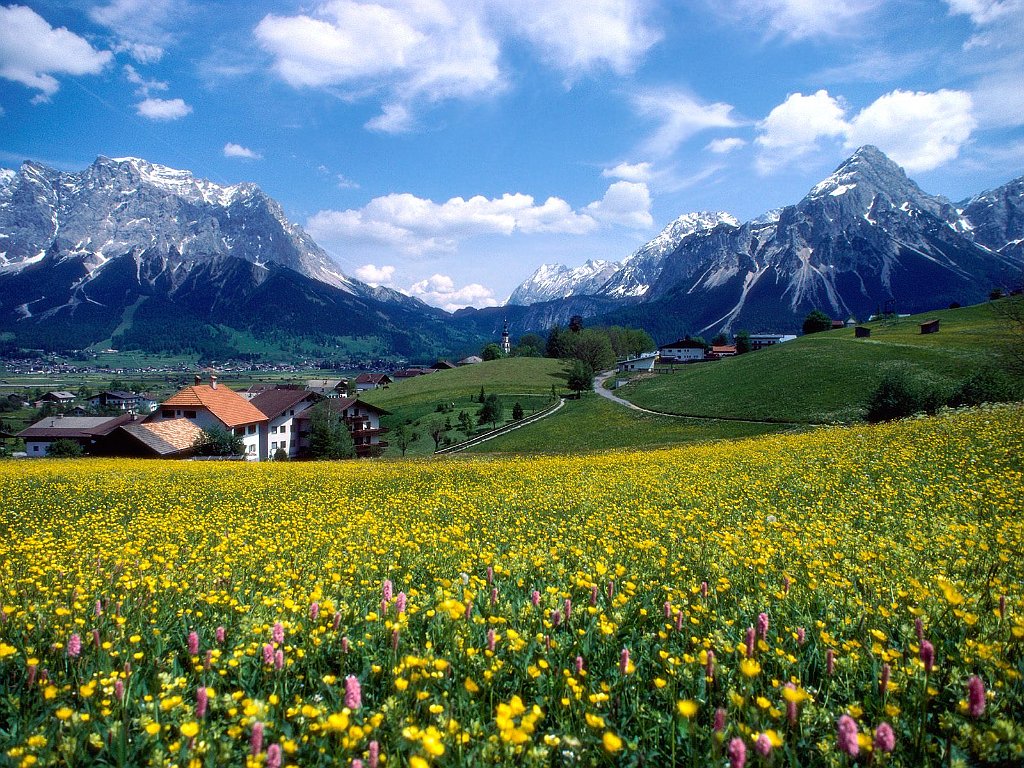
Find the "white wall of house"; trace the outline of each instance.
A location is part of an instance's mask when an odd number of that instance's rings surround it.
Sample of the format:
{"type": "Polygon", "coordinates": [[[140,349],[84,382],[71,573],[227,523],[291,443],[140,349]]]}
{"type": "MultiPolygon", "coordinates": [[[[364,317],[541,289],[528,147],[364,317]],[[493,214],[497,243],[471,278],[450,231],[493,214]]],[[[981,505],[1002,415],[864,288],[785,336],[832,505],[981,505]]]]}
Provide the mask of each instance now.
{"type": "MultiPolygon", "coordinates": [[[[153,420],[166,420],[176,418],[184,418],[204,429],[214,427],[227,428],[224,424],[207,409],[200,407],[194,409],[177,407],[171,408],[160,407],[153,415],[153,420]]],[[[242,438],[246,460],[257,461],[267,458],[265,426],[257,423],[234,428],[234,433],[242,438]]]]}
{"type": "Polygon", "coordinates": [[[662,347],[659,351],[662,358],[671,358],[682,361],[703,360],[705,356],[704,349],[699,347],[662,347]]]}
{"type": "Polygon", "coordinates": [[[271,420],[270,419],[267,438],[268,446],[266,456],[271,457],[278,448],[285,448],[290,458],[296,457],[299,452],[299,432],[298,427],[293,418],[309,408],[313,403],[301,402],[294,407],[286,411],[281,415],[271,420]]]}
{"type": "Polygon", "coordinates": [[[26,453],[28,457],[44,457],[47,455],[49,446],[51,442],[50,440],[26,440],[26,453]]]}

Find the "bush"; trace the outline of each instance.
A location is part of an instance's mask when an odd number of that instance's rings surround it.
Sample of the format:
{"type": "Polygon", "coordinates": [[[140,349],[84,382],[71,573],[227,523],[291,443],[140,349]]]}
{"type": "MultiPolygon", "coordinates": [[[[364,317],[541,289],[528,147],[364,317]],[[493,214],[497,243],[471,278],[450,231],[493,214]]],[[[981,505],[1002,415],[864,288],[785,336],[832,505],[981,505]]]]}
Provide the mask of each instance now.
{"type": "Polygon", "coordinates": [[[75,458],[82,457],[85,452],[81,444],[73,440],[63,438],[53,441],[49,446],[47,452],[47,457],[58,458],[75,458]]]}
{"type": "Polygon", "coordinates": [[[203,430],[202,434],[196,440],[193,447],[197,456],[215,456],[224,457],[241,455],[245,449],[242,438],[229,429],[213,426],[203,430]]]}
{"type": "Polygon", "coordinates": [[[803,323],[802,330],[804,335],[830,330],[832,322],[831,317],[823,312],[816,309],[809,313],[806,317],[803,323]]]}
{"type": "Polygon", "coordinates": [[[871,423],[902,418],[921,412],[933,413],[946,402],[947,398],[937,386],[915,377],[912,373],[904,369],[896,369],[885,373],[869,399],[866,418],[871,423]]]}
{"type": "Polygon", "coordinates": [[[985,368],[976,372],[959,386],[949,398],[948,404],[952,406],[967,406],[988,403],[1010,402],[1021,398],[1022,394],[1019,384],[1006,374],[997,369],[985,368]]]}

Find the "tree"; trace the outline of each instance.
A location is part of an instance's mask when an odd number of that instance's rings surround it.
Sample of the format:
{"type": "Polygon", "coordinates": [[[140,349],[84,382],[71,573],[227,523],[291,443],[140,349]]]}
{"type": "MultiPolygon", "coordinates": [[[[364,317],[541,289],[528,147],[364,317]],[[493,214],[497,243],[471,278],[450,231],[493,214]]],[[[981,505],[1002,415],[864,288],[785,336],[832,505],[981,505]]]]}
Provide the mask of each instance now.
{"type": "Polygon", "coordinates": [[[728,344],[728,337],[724,332],[720,332],[714,336],[711,342],[713,346],[724,346],[728,344]]]}
{"type": "Polygon", "coordinates": [[[522,406],[520,402],[516,401],[513,407],[512,413],[512,417],[514,421],[518,421],[523,419],[524,415],[524,411],[522,406]]]}
{"type": "Polygon", "coordinates": [[[802,330],[804,335],[830,330],[832,321],[830,316],[819,310],[815,309],[808,314],[804,320],[802,330]]]}
{"type": "Polygon", "coordinates": [[[636,356],[642,353],[654,350],[656,346],[650,335],[645,331],[641,329],[614,326],[602,330],[608,338],[615,356],[620,357],[636,356]]]}
{"type": "Polygon", "coordinates": [[[568,388],[576,393],[578,399],[583,391],[591,391],[593,388],[593,382],[594,370],[581,360],[578,359],[573,361],[569,373],[567,383],[568,388]]]}
{"type": "Polygon", "coordinates": [[[554,325],[549,331],[545,347],[545,356],[549,358],[560,359],[566,359],[570,354],[570,347],[569,340],[564,330],[560,326],[554,325]]]}
{"type": "Polygon", "coordinates": [[[58,458],[75,458],[82,457],[85,452],[83,447],[76,441],[64,438],[53,441],[47,449],[47,457],[58,458]]]}
{"type": "Polygon", "coordinates": [[[468,437],[471,435],[473,428],[472,418],[468,412],[463,410],[459,414],[458,419],[461,431],[468,437]]]}
{"type": "Polygon", "coordinates": [[[582,316],[577,314],[571,316],[568,327],[571,333],[578,333],[583,330],[584,325],[582,316]]]}
{"type": "Polygon", "coordinates": [[[447,420],[437,416],[431,416],[426,422],[426,426],[427,432],[434,441],[435,451],[439,449],[442,441],[450,428],[450,424],[447,420]]]}
{"type": "Polygon", "coordinates": [[[417,438],[416,433],[411,430],[407,424],[403,423],[396,428],[392,434],[395,443],[400,450],[403,457],[405,457],[407,451],[410,446],[417,438]]]}
{"type": "Polygon", "coordinates": [[[355,448],[350,432],[341,415],[330,408],[327,402],[320,402],[310,410],[310,441],[309,454],[312,459],[331,460],[353,458],[356,454],[355,448]]]}
{"type": "Polygon", "coordinates": [[[201,456],[219,456],[223,457],[241,455],[245,449],[242,437],[234,434],[232,430],[217,426],[213,426],[203,430],[202,434],[197,438],[193,446],[195,454],[201,456]]]}
{"type": "Polygon", "coordinates": [[[908,369],[894,369],[885,373],[869,398],[866,417],[871,423],[902,418],[921,412],[934,413],[948,398],[935,386],[919,378],[908,369]]]}
{"type": "Polygon", "coordinates": [[[575,334],[571,337],[571,356],[583,362],[593,371],[604,370],[615,364],[615,354],[607,335],[596,329],[587,329],[575,334]]]}
{"type": "Polygon", "coordinates": [[[749,331],[744,330],[739,330],[735,337],[736,351],[738,355],[747,353],[751,351],[751,344],[749,331]]]}
{"type": "Polygon", "coordinates": [[[514,357],[539,357],[543,356],[546,344],[545,339],[537,334],[531,333],[527,333],[520,338],[516,346],[512,349],[511,354],[514,357]]]}
{"type": "Polygon", "coordinates": [[[485,401],[485,391],[483,386],[482,385],[480,391],[477,402],[478,401],[482,405],[485,401]]]}
{"type": "Polygon", "coordinates": [[[287,461],[289,457],[287,449],[282,447],[278,447],[274,452],[272,457],[273,461],[287,461]]]}
{"type": "Polygon", "coordinates": [[[481,357],[484,361],[488,361],[500,359],[504,357],[504,353],[498,344],[492,342],[483,347],[481,351],[481,357]]]}
{"type": "Polygon", "coordinates": [[[479,424],[491,423],[492,429],[496,427],[498,421],[502,418],[503,412],[503,405],[496,394],[491,394],[486,399],[478,415],[478,420],[479,424]]]}

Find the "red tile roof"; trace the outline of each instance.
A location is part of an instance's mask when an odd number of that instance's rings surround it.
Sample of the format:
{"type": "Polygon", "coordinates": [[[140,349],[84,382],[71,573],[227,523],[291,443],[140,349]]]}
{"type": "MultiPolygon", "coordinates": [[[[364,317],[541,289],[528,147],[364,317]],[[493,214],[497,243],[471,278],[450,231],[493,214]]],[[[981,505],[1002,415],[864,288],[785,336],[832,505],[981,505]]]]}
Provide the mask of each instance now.
{"type": "Polygon", "coordinates": [[[273,419],[283,414],[287,410],[308,399],[319,400],[323,397],[309,390],[299,389],[273,389],[264,391],[255,396],[250,402],[269,418],[273,419]]]}
{"type": "Polygon", "coordinates": [[[242,425],[266,421],[266,415],[242,396],[224,385],[215,387],[200,384],[184,388],[163,403],[161,407],[192,408],[204,408],[208,410],[227,427],[231,428],[242,425]]]}

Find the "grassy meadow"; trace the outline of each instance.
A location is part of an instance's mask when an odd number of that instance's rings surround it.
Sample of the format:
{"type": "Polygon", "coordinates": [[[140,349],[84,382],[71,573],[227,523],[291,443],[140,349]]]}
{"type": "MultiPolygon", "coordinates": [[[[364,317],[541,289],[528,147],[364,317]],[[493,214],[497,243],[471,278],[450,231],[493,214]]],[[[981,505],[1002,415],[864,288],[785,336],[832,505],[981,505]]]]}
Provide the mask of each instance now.
{"type": "Polygon", "coordinates": [[[803,423],[851,422],[862,418],[870,393],[889,369],[904,369],[910,376],[942,386],[954,387],[982,367],[1005,368],[1011,344],[1020,344],[1021,329],[1006,323],[991,303],[866,324],[871,330],[871,338],[856,339],[852,328],[814,334],[764,350],[713,363],[677,368],[674,373],[634,379],[617,394],[643,407],[664,412],[700,416],[762,419],[803,423]],[[940,318],[940,332],[921,336],[918,324],[931,318],[940,318]]]}
{"type": "Polygon", "coordinates": [[[1002,405],[872,427],[834,428],[670,449],[565,456],[253,465],[99,460],[0,462],[0,612],[0,761],[10,765],[345,766],[800,766],[1009,766],[1024,761],[1024,407],[1002,405]]]}

